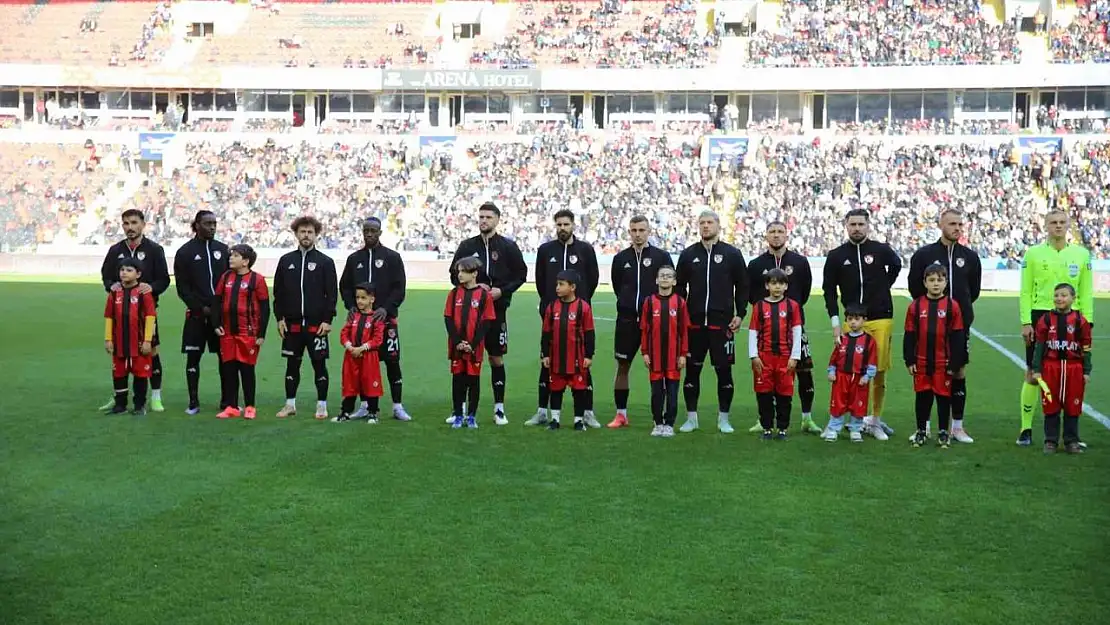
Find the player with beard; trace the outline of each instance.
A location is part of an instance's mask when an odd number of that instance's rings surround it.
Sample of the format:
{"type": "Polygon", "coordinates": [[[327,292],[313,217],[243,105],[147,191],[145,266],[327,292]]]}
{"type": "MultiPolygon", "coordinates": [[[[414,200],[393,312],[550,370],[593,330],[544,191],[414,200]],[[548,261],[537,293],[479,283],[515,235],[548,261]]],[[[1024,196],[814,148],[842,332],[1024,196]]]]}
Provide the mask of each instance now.
{"type": "Polygon", "coordinates": [[[945,267],[947,274],[947,284],[945,293],[958,303],[964,327],[961,367],[953,372],[951,384],[951,438],[961,443],[972,443],[973,439],[968,435],[963,424],[966,402],[966,366],[969,360],[971,330],[974,317],[973,305],[980,295],[982,276],[981,262],[976,252],[958,242],[963,235],[965,223],[964,216],[959,210],[943,210],[938,219],[938,226],[942,234],[937,242],[923,246],[915,252],[911,258],[908,276],[908,290],[915,300],[926,294],[925,273],[927,268],[934,265],[945,267]]]}
{"type": "Polygon", "coordinates": [[[732,369],[735,359],[734,333],[740,329],[748,301],[748,282],[747,265],[740,250],[719,240],[720,224],[718,215],[710,210],[699,214],[698,225],[701,240],[682,251],[676,264],[677,281],[675,291],[686,299],[691,323],[689,334],[689,354],[684,385],[687,418],[679,432],[691,432],[699,428],[697,409],[700,392],[700,376],[707,354],[716,372],[718,384],[718,430],[723,433],[734,432],[728,418],[734,393],[732,369]]]}
{"type": "MultiPolygon", "coordinates": [[[[385,334],[379,349],[380,360],[384,361],[393,404],[393,418],[402,421],[410,421],[411,417],[402,405],[402,380],[400,343],[398,323],[398,311],[406,296],[406,272],[401,254],[380,244],[382,225],[379,219],[372,217],[365,220],[362,225],[364,247],[348,256],[339,284],[339,290],[345,307],[352,315],[357,311],[355,297],[356,286],[365,283],[373,284],[375,309],[372,314],[373,320],[385,322],[385,334]]],[[[368,415],[367,408],[364,403],[358,412],[351,414],[352,418],[362,418],[368,415]]]]}
{"type": "MultiPolygon", "coordinates": [[[[121,217],[125,238],[108,249],[101,268],[102,281],[106,292],[120,292],[122,288],[119,277],[119,261],[128,258],[134,259],[141,266],[141,281],[137,287],[139,296],[151,292],[156,308],[160,296],[168,289],[170,282],[168,266],[163,247],[144,236],[145,224],[144,214],[135,208],[123,212],[121,217]]],[[[158,327],[155,323],[152,345],[150,385],[151,389],[150,410],[157,412],[164,411],[161,394],[162,384],[162,365],[158,349],[159,341],[158,327]]],[[[100,409],[110,410],[116,403],[114,398],[100,409]]]]}
{"type": "MultiPolygon", "coordinates": [[[[599,271],[595,252],[592,245],[574,236],[575,216],[572,211],[564,209],[555,213],[556,239],[545,243],[537,249],[534,279],[540,300],[539,312],[542,320],[549,304],[558,299],[556,293],[557,277],[561,272],[572,271],[578,275],[576,282],[576,297],[589,305],[599,282],[599,271]]],[[[526,425],[539,425],[547,422],[548,416],[550,369],[541,365],[538,386],[538,409],[535,415],[526,421],[526,425]]],[[[582,415],[585,424],[593,429],[602,427],[594,415],[592,374],[585,368],[587,386],[583,394],[586,406],[582,415]]]]}
{"type": "MultiPolygon", "coordinates": [[[[478,284],[489,292],[493,300],[496,317],[494,324],[485,334],[484,341],[491,365],[491,382],[494,398],[494,421],[496,425],[507,425],[508,421],[504,408],[504,400],[506,389],[506,377],[504,357],[508,349],[507,309],[511,306],[512,295],[527,281],[527,266],[517,243],[495,232],[502,216],[500,210],[493,202],[485,202],[478,209],[479,234],[461,242],[456,250],[451,263],[450,278],[453,285],[458,286],[458,260],[472,256],[482,261],[478,271],[478,284]]],[[[476,407],[470,407],[470,414],[475,414],[476,407]]],[[[448,422],[456,421],[453,416],[448,422]]]]}
{"type": "Polygon", "coordinates": [[[871,395],[872,416],[864,418],[864,431],[878,440],[887,440],[894,431],[881,419],[885,401],[885,376],[891,365],[893,318],[893,303],[891,289],[902,267],[902,261],[888,244],[869,239],[870,225],[870,212],[865,209],[853,209],[847,213],[844,224],[850,240],[827,253],[824,269],[823,287],[826,309],[831,321],[835,342],[840,343],[842,332],[838,306],[864,306],[867,320],[863,326],[864,332],[871,336],[877,345],[877,373],[872,382],[871,395]]]}
{"type": "MultiPolygon", "coordinates": [[[[186,413],[193,416],[199,413],[199,396],[200,364],[205,350],[216,356],[219,365],[220,341],[211,319],[213,306],[217,304],[216,293],[219,280],[228,269],[229,249],[227,245],[214,239],[218,220],[212,211],[202,210],[197,212],[191,227],[195,236],[179,248],[175,256],[174,281],[178,295],[186,307],[182,338],[182,352],[186,357],[186,375],[189,403],[186,413]]],[[[218,367],[222,389],[226,388],[225,367],[218,367]]],[[[221,402],[220,409],[228,407],[221,402]]]]}
{"type": "MultiPolygon", "coordinates": [[[[813,373],[813,362],[808,337],[804,330],[805,308],[812,290],[812,275],[810,263],[806,257],[787,249],[787,226],[782,221],[773,221],[766,227],[765,238],[768,251],[752,259],[748,265],[749,283],[749,301],[753,306],[768,296],[765,276],[772,270],[781,269],[789,278],[786,296],[799,304],[803,327],[801,341],[801,356],[796,367],[797,391],[801,405],[802,418],[801,431],[820,435],[823,430],[813,420],[812,414],[815,392],[813,373]]],[[[748,432],[754,433],[762,432],[764,428],[758,421],[748,432]]]]}

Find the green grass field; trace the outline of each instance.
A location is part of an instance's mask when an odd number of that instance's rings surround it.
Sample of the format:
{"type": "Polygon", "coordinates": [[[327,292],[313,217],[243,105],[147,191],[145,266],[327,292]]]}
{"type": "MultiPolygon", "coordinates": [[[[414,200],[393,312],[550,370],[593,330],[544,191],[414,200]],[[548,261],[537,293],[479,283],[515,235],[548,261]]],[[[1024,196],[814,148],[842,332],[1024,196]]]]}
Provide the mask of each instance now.
{"type": "MultiPolygon", "coordinates": [[[[975,445],[912,450],[906,442],[913,421],[911,383],[900,367],[892,372],[886,420],[898,430],[888,443],[831,444],[798,434],[788,443],[762,443],[749,434],[721,435],[710,429],[668,440],[652,439],[642,368],[636,368],[629,430],[554,433],[521,425],[534,410],[538,326],[533,295],[519,295],[512,309],[507,428],[491,425],[487,379],[480,431],[451,431],[443,422],[450,404],[441,320],[443,290],[412,290],[402,313],[406,399],[414,423],[334,424],[303,417],[280,423],[272,416],[283,400],[283,364],[273,341],[260,362],[260,420],[216,421],[217,375],[211,358],[203,364],[203,415],[187,418],[180,339],[181,309],[172,291],[161,306],[167,412],[142,418],[101,416],[94,409],[110,396],[109,364],[101,343],[103,294],[95,284],[0,282],[0,371],[0,624],[27,624],[451,623],[474,624],[964,623],[1004,625],[1105,622],[1110,605],[1107,582],[1110,432],[1085,416],[1082,433],[1090,448],[1084,457],[1044,457],[1038,448],[1016,448],[1019,369],[979,340],[973,344],[967,425],[975,445]]],[[[1016,300],[992,296],[977,306],[977,328],[1017,352],[1016,300]]],[[[611,322],[601,321],[596,373],[599,418],[611,417],[611,322]]],[[[749,370],[739,365],[733,423],[742,431],[756,419],[749,370]]],[[[809,306],[816,355],[827,358],[831,337],[818,301],[809,306]]],[[[1110,388],[1096,381],[1086,397],[1095,408],[1110,412],[1110,388]]],[[[331,407],[338,408],[339,359],[333,356],[331,407]]],[[[310,407],[314,391],[308,377],[300,389],[302,414],[310,407]]],[[[707,372],[703,414],[713,412],[712,372],[707,372]]],[[[598,316],[612,317],[612,296],[595,302],[598,316]]],[[[828,384],[818,382],[817,413],[827,406],[828,384]]]]}

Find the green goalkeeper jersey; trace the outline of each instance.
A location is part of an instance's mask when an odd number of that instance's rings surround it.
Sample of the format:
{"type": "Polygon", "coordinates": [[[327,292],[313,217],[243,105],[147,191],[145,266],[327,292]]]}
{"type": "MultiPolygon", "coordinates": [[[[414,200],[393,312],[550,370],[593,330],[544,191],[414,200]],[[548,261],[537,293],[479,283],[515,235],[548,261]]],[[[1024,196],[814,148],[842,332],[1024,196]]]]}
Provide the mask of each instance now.
{"type": "Polygon", "coordinates": [[[1076,297],[1073,308],[1082,312],[1090,324],[1094,322],[1093,278],[1090,252],[1080,245],[1070,244],[1059,251],[1048,242],[1027,248],[1021,267],[1020,318],[1022,325],[1032,324],[1032,312],[1053,310],[1055,285],[1067,282],[1076,289],[1076,297]]]}

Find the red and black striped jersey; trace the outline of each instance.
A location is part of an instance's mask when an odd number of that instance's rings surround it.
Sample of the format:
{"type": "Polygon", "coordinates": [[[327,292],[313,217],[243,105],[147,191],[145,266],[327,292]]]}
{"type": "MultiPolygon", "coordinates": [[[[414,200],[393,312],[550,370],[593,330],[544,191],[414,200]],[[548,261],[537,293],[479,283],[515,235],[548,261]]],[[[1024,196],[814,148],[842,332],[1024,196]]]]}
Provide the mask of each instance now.
{"type": "Polygon", "coordinates": [[[802,326],[801,307],[797,302],[789,298],[784,298],[776,303],[763,298],[754,304],[752,315],[749,322],[749,329],[758,332],[758,354],[770,354],[782,356],[791,356],[793,341],[793,328],[802,326]]]}
{"type": "Polygon", "coordinates": [[[108,293],[104,314],[105,318],[112,320],[112,337],[114,356],[118,358],[134,358],[140,356],[140,346],[144,339],[146,317],[157,317],[153,293],[140,294],[137,286],[108,293]]]}
{"type": "Polygon", "coordinates": [[[903,356],[906,366],[916,365],[918,373],[931,375],[937,371],[958,369],[966,359],[962,354],[966,345],[965,328],[960,305],[952,298],[946,296],[934,299],[922,295],[913,301],[908,308],[905,318],[903,356]]]}
{"type": "Polygon", "coordinates": [[[686,302],[682,297],[672,292],[669,296],[654,294],[647,297],[642,304],[640,321],[641,337],[641,352],[650,358],[650,371],[654,373],[665,373],[679,370],[677,359],[689,354],[689,331],[691,323],[686,302]]]}
{"type": "Polygon", "coordinates": [[[583,368],[582,361],[586,358],[593,358],[596,343],[594,321],[591,307],[584,299],[577,298],[572,301],[555,300],[549,304],[544,311],[541,343],[541,352],[544,357],[550,358],[550,373],[567,375],[581,372],[583,368]]]}
{"type": "Polygon", "coordinates": [[[349,317],[340,332],[340,343],[345,346],[349,343],[356,348],[366,344],[372,349],[379,348],[384,338],[385,328],[385,321],[373,319],[373,312],[365,313],[355,310],[349,317]]]}
{"type": "Polygon", "coordinates": [[[468,289],[462,286],[458,286],[450,291],[445,303],[444,315],[448,338],[448,358],[452,360],[463,359],[481,360],[483,352],[483,339],[490,323],[496,321],[496,313],[494,309],[494,302],[488,291],[478,286],[468,289]],[[455,348],[460,342],[467,342],[474,350],[472,354],[459,353],[455,348]]]}
{"type": "Polygon", "coordinates": [[[1077,310],[1066,312],[1051,311],[1041,316],[1035,329],[1035,342],[1044,344],[1044,360],[1075,361],[1083,361],[1085,352],[1091,351],[1092,341],[1092,328],[1082,313],[1077,310]]]}
{"type": "Polygon", "coordinates": [[[220,278],[216,286],[217,305],[214,314],[218,315],[215,320],[217,327],[222,327],[226,335],[265,338],[270,313],[269,292],[265,278],[259,273],[252,271],[242,274],[227,270],[220,278]]]}
{"type": "Polygon", "coordinates": [[[836,371],[852,375],[866,375],[869,368],[877,366],[877,344],[871,336],[865,333],[857,335],[847,333],[842,335],[840,341],[835,344],[829,361],[829,367],[836,371]]]}

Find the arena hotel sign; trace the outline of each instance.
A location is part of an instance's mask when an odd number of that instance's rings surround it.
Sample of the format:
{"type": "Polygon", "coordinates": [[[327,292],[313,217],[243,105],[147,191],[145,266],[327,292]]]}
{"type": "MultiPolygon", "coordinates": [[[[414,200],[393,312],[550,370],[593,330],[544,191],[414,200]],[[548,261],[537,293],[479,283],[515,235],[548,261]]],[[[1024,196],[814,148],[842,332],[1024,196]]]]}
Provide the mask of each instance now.
{"type": "Polygon", "coordinates": [[[537,90],[540,86],[540,72],[535,70],[433,70],[429,71],[411,70],[385,70],[383,74],[383,88],[409,90],[482,91],[522,91],[537,90]]]}

